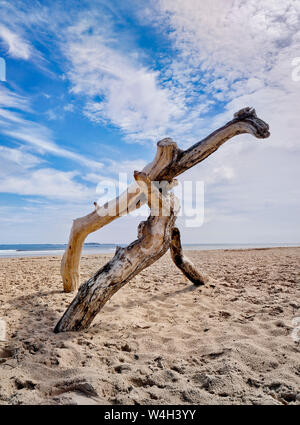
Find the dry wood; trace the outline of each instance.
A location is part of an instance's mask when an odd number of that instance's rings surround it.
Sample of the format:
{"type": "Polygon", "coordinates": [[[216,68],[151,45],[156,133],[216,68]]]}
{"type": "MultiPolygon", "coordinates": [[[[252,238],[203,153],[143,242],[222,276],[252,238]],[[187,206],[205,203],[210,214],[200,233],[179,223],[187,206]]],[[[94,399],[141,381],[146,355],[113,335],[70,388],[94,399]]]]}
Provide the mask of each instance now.
{"type": "MultiPolygon", "coordinates": [[[[95,211],[88,215],[74,220],[70,235],[68,244],[61,263],[61,273],[65,292],[71,292],[77,289],[79,285],[80,271],[79,267],[82,248],[86,237],[91,233],[108,224],[118,217],[133,211],[138,208],[146,202],[146,196],[144,192],[140,190],[136,181],[124,192],[117,198],[100,207],[95,203],[95,211]]],[[[177,145],[172,139],[167,138],[158,142],[156,155],[153,161],[144,168],[143,172],[146,173],[150,180],[154,180],[159,171],[166,168],[173,162],[178,150],[177,145]]]]}
{"type": "Polygon", "coordinates": [[[171,232],[174,225],[179,207],[178,201],[171,192],[166,197],[158,191],[155,187],[151,187],[151,181],[145,173],[135,172],[134,175],[136,181],[140,188],[139,192],[143,192],[146,185],[146,191],[151,192],[151,196],[147,197],[147,201],[151,210],[161,209],[163,213],[159,216],[150,215],[146,221],[140,223],[138,230],[138,239],[125,248],[118,247],[114,257],[91,278],[80,287],[76,296],[65,313],[56,326],[54,332],[71,331],[80,330],[89,326],[96,315],[110,298],[117,291],[133,278],[134,276],[160,258],[168,250],[171,239],[171,232]]]}
{"type": "MultiPolygon", "coordinates": [[[[170,181],[177,176],[206,158],[228,140],[238,134],[247,133],[251,134],[258,138],[265,138],[269,136],[269,125],[257,117],[254,109],[248,108],[244,108],[235,114],[233,119],[223,126],[201,141],[197,143],[185,151],[178,149],[176,143],[170,139],[164,139],[158,143],[156,156],[153,162],[149,164],[144,168],[143,172],[146,173],[150,180],[166,180],[170,181]]],[[[85,240],[88,235],[93,232],[108,224],[120,216],[126,214],[143,205],[146,201],[145,194],[138,191],[138,186],[134,184],[115,200],[112,200],[100,208],[97,204],[95,211],[83,217],[74,220],[69,239],[68,245],[64,254],[61,265],[61,273],[65,292],[70,292],[75,290],[79,287],[80,267],[80,260],[82,248],[85,240]]]]}
{"type": "Polygon", "coordinates": [[[178,228],[174,227],[171,233],[171,240],[170,247],[171,257],[175,264],[189,280],[198,286],[203,285],[209,281],[208,276],[204,274],[199,272],[194,265],[184,254],[182,249],[180,236],[180,232],[178,228]]]}

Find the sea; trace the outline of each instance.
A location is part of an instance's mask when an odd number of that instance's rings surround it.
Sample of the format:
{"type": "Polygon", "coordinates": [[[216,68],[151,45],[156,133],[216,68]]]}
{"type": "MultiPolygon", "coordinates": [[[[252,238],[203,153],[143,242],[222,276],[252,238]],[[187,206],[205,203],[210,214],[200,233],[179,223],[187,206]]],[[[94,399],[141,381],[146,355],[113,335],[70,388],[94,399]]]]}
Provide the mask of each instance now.
{"type": "MultiPolygon", "coordinates": [[[[49,256],[62,256],[67,246],[66,244],[0,244],[0,258],[17,257],[26,257],[49,256]]],[[[261,248],[286,247],[295,247],[300,246],[300,243],[296,244],[269,243],[261,244],[240,244],[229,243],[225,244],[183,244],[183,250],[197,250],[238,249],[261,248]]],[[[128,244],[111,244],[89,243],[84,243],[83,254],[113,254],[117,246],[125,247],[128,244]]]]}

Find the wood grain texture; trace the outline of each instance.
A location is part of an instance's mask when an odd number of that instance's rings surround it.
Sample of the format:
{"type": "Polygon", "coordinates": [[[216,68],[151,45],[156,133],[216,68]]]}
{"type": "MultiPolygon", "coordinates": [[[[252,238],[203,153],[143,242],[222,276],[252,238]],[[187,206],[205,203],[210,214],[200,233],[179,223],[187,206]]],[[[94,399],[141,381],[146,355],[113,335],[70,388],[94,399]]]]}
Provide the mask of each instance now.
{"type": "MultiPolygon", "coordinates": [[[[125,248],[118,247],[114,257],[92,277],[80,287],[76,296],[65,313],[56,326],[54,332],[71,331],[79,330],[87,328],[97,314],[114,294],[141,271],[155,262],[168,250],[171,239],[171,232],[174,225],[179,208],[179,202],[171,192],[165,197],[156,189],[152,187],[152,196],[148,198],[150,210],[165,209],[160,216],[154,216],[150,215],[146,221],[140,223],[138,229],[138,238],[125,248]],[[164,213],[168,210],[168,214],[164,213]]],[[[149,191],[151,186],[151,181],[145,173],[135,172],[134,177],[141,190],[144,184],[149,191]]]]}
{"type": "Polygon", "coordinates": [[[175,264],[190,281],[194,283],[194,285],[199,286],[203,285],[209,282],[209,277],[203,273],[199,272],[191,261],[184,255],[181,244],[180,232],[178,228],[174,227],[172,230],[171,235],[170,251],[172,260],[175,264]]]}
{"type": "MultiPolygon", "coordinates": [[[[256,116],[255,109],[245,108],[234,114],[234,118],[226,124],[201,141],[184,151],[178,148],[176,143],[172,139],[168,138],[159,141],[157,145],[157,152],[153,162],[146,166],[142,171],[153,181],[157,181],[166,180],[171,182],[174,178],[205,159],[214,152],[223,144],[228,140],[237,135],[245,133],[251,134],[257,138],[266,138],[270,135],[268,124],[256,116]]],[[[138,190],[138,186],[135,182],[122,194],[118,198],[107,203],[101,207],[97,205],[93,212],[83,217],[74,220],[70,235],[68,244],[61,263],[61,274],[65,292],[71,292],[76,290],[79,285],[80,273],[80,261],[83,244],[87,236],[91,233],[110,223],[120,216],[131,212],[143,205],[146,201],[145,195],[138,190]]]]}

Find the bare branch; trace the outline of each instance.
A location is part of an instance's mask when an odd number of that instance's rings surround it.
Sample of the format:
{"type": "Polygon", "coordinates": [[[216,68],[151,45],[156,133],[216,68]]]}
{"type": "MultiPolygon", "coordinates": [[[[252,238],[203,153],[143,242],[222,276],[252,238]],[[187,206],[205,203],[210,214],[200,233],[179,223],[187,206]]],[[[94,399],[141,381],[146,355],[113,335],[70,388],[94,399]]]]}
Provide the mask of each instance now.
{"type": "MultiPolygon", "coordinates": [[[[178,149],[176,144],[173,140],[168,138],[160,141],[157,145],[157,152],[154,161],[146,166],[143,171],[152,181],[159,180],[163,180],[172,181],[172,179],[198,163],[202,161],[215,151],[224,143],[231,138],[239,134],[246,133],[251,134],[257,138],[265,138],[269,136],[269,125],[257,117],[254,109],[248,108],[244,108],[235,114],[233,119],[204,139],[185,151],[178,149]]],[[[81,253],[85,238],[91,233],[108,224],[120,216],[128,213],[143,205],[146,201],[146,195],[137,190],[139,186],[135,183],[115,200],[112,200],[100,208],[97,204],[95,211],[86,216],[74,220],[69,239],[68,245],[64,254],[61,265],[61,273],[65,292],[70,292],[76,290],[79,284],[79,268],[81,253]],[[112,211],[117,211],[113,215],[112,211]]]]}
{"type": "Polygon", "coordinates": [[[171,237],[170,250],[172,259],[175,264],[189,280],[198,286],[203,285],[209,282],[208,276],[197,271],[194,265],[184,254],[182,249],[180,236],[180,232],[178,228],[174,227],[172,230],[171,237]]]}
{"type": "MultiPolygon", "coordinates": [[[[166,202],[170,202],[171,210],[169,216],[152,216],[151,214],[145,222],[141,222],[138,228],[138,239],[133,242],[126,248],[118,247],[114,257],[91,278],[80,287],[76,296],[65,313],[56,326],[54,332],[81,330],[88,327],[96,315],[110,298],[115,293],[134,277],[134,276],[160,258],[168,250],[171,239],[171,231],[175,222],[178,209],[178,204],[173,194],[169,194],[167,199],[162,199],[163,195],[157,190],[154,196],[149,198],[149,207],[153,201],[162,205],[166,202]]],[[[151,187],[151,182],[145,173],[135,172],[135,178],[138,184],[145,183],[148,189],[151,187]]]]}

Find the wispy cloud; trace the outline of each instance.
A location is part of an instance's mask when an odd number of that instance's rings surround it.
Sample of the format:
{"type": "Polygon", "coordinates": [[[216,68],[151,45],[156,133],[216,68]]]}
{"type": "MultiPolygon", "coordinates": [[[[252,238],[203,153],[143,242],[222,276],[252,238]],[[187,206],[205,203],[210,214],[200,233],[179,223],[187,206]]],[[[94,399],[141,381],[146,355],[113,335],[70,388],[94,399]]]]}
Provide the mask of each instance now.
{"type": "Polygon", "coordinates": [[[19,169],[15,175],[3,176],[0,183],[0,191],[6,193],[12,193],[22,195],[36,195],[54,199],[73,200],[79,199],[80,200],[86,199],[94,193],[83,185],[75,182],[73,179],[77,173],[71,172],[63,172],[58,170],[45,168],[43,169],[35,170],[23,176],[19,169]]]}
{"type": "MultiPolygon", "coordinates": [[[[89,187],[96,184],[105,178],[115,182],[119,171],[131,174],[133,169],[142,169],[145,161],[133,161],[129,158],[149,158],[150,151],[138,145],[124,147],[123,142],[154,142],[166,136],[173,137],[183,149],[231,119],[233,112],[247,105],[256,107],[258,114],[271,125],[271,137],[266,141],[257,141],[247,134],[229,142],[203,163],[179,178],[189,180],[205,180],[206,222],[200,230],[184,231],[188,241],[231,241],[250,237],[274,241],[277,234],[295,241],[299,212],[299,115],[300,84],[291,79],[293,57],[300,57],[300,7],[297,1],[213,0],[208,2],[193,0],[171,0],[128,2],[120,7],[104,1],[70,2],[67,13],[61,2],[33,2],[17,0],[0,2],[2,42],[6,52],[13,59],[29,60],[33,67],[44,57],[63,78],[56,78],[60,85],[59,93],[66,98],[58,100],[55,80],[41,89],[49,100],[40,115],[36,114],[31,88],[22,97],[14,86],[0,85],[0,126],[5,143],[21,146],[15,151],[1,150],[3,162],[2,190],[25,195],[35,194],[62,204],[65,196],[70,203],[90,199],[89,187]],[[67,119],[55,123],[50,120],[45,124],[46,108],[49,119],[66,114],[67,118],[76,119],[82,111],[83,127],[92,140],[87,150],[78,139],[73,143],[61,140],[61,134],[73,134],[67,119]],[[82,175],[63,172],[57,157],[75,162],[82,175]],[[96,139],[98,151],[110,159],[92,157],[96,139]],[[62,197],[57,197],[60,186],[62,197]],[[100,145],[109,141],[109,146],[100,145]]],[[[116,223],[112,229],[113,237],[119,238],[122,226],[116,223]]],[[[126,240],[128,231],[135,237],[135,222],[124,230],[126,240]]],[[[110,228],[102,233],[110,241],[110,228]]],[[[79,206],[71,217],[81,214],[79,206]]]]}
{"type": "Polygon", "coordinates": [[[291,62],[294,57],[299,56],[300,46],[300,8],[298,3],[291,0],[284,2],[277,0],[257,2],[253,0],[247,1],[230,1],[214,0],[210,2],[200,2],[193,0],[162,0],[158,3],[151,2],[158,13],[151,15],[150,19],[164,28],[173,29],[167,35],[178,51],[178,55],[171,61],[168,72],[172,81],[179,81],[188,92],[194,93],[195,85],[213,105],[220,105],[226,111],[207,123],[208,127],[214,127],[231,118],[233,112],[246,105],[255,106],[259,112],[271,125],[274,143],[283,147],[295,147],[297,143],[297,130],[300,86],[291,79],[291,62]],[[290,124],[288,132],[286,126],[287,119],[290,124]]]}
{"type": "Polygon", "coordinates": [[[5,169],[10,164],[14,166],[14,171],[18,171],[17,170],[16,166],[20,166],[25,169],[29,169],[34,167],[42,163],[43,161],[42,159],[28,153],[21,149],[17,149],[9,148],[4,146],[0,146],[0,156],[3,167],[5,161],[6,162],[5,169]]]}
{"type": "Polygon", "coordinates": [[[4,130],[3,133],[9,136],[14,139],[22,141],[28,144],[40,153],[47,153],[76,161],[85,166],[95,168],[100,168],[104,165],[100,162],[94,161],[88,159],[82,155],[60,147],[51,140],[51,136],[49,130],[42,126],[27,122],[26,127],[20,127],[18,131],[12,130],[4,130]]]}
{"type": "Polygon", "coordinates": [[[102,168],[102,163],[100,162],[89,159],[82,155],[69,150],[56,144],[54,140],[51,131],[46,127],[40,124],[31,121],[23,117],[22,112],[27,112],[31,109],[29,102],[23,97],[19,96],[8,89],[0,86],[0,109],[0,121],[1,125],[0,132],[10,137],[15,140],[22,141],[41,154],[46,153],[65,158],[75,161],[85,166],[97,169],[102,168]],[[15,108],[20,111],[16,113],[15,108]]]}
{"type": "Polygon", "coordinates": [[[19,58],[24,60],[28,60],[31,56],[31,47],[29,43],[18,34],[16,32],[12,31],[4,25],[0,25],[0,40],[2,39],[4,43],[8,48],[7,53],[11,56],[15,58],[19,58]]]}
{"type": "Polygon", "coordinates": [[[0,192],[17,194],[22,195],[30,195],[41,196],[52,199],[77,200],[89,199],[96,191],[76,182],[74,178],[79,174],[75,172],[63,172],[53,168],[37,168],[37,166],[43,165],[43,160],[25,152],[21,149],[14,149],[0,146],[0,192]]]}
{"type": "Polygon", "coordinates": [[[132,138],[153,139],[166,130],[172,120],[176,120],[184,113],[184,109],[178,102],[174,102],[173,93],[169,90],[159,86],[158,81],[158,73],[143,66],[133,58],[121,52],[109,36],[105,39],[97,30],[97,25],[91,20],[85,23],[81,21],[70,28],[63,46],[63,50],[71,65],[67,74],[72,84],[73,93],[85,96],[86,100],[85,114],[93,121],[100,123],[107,122],[119,127],[124,133],[132,138]]]}
{"type": "Polygon", "coordinates": [[[30,109],[29,102],[25,97],[13,92],[7,88],[2,84],[0,86],[0,107],[5,108],[10,108],[19,109],[23,111],[29,111],[30,109]]]}

